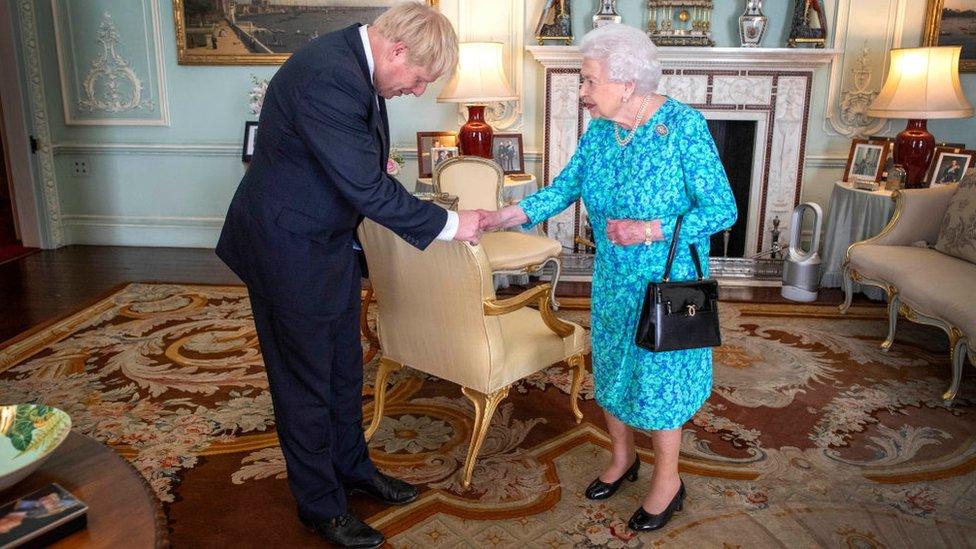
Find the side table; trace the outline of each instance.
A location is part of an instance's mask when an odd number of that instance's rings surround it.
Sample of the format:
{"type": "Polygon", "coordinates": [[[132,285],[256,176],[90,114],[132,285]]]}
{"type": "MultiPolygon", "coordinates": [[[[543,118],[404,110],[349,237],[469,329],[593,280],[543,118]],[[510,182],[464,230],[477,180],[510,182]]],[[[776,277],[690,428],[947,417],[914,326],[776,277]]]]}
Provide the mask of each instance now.
{"type": "MultiPolygon", "coordinates": [[[[871,191],[856,189],[848,182],[837,181],[832,191],[825,228],[821,282],[821,287],[841,287],[843,280],[843,264],[848,247],[853,243],[877,235],[887,224],[894,212],[894,202],[891,197],[892,192],[883,190],[871,191]]],[[[863,287],[855,282],[853,286],[855,292],[860,291],[873,300],[885,300],[885,293],[879,288],[869,286],[863,287]]]]}

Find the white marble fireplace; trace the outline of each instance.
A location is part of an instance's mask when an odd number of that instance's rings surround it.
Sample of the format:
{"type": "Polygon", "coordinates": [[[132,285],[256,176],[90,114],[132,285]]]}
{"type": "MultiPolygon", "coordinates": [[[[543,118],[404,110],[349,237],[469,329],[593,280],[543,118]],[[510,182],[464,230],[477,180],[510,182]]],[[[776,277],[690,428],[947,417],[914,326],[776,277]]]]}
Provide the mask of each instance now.
{"type": "MultiPolygon", "coordinates": [[[[658,50],[665,71],[659,91],[698,109],[709,119],[754,121],[756,125],[744,258],[770,249],[773,219],[778,218],[784,241],[788,234],[791,210],[800,202],[805,145],[809,117],[811,88],[814,70],[829,63],[839,53],[835,50],[663,47],[658,50]]],[[[536,46],[526,48],[545,69],[545,114],[544,183],[548,184],[560,171],[575,150],[580,136],[588,123],[588,115],[580,106],[578,89],[581,58],[577,47],[557,46],[536,46]]],[[[572,249],[574,237],[580,235],[582,206],[578,203],[549,220],[548,233],[572,249]]]]}

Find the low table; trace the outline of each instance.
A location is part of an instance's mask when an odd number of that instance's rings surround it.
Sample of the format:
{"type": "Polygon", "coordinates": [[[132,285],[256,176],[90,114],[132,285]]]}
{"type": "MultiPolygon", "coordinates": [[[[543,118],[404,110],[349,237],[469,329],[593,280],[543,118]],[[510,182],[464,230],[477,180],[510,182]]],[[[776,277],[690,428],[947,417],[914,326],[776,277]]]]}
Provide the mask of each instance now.
{"type": "Polygon", "coordinates": [[[107,446],[89,437],[72,431],[65,440],[37,470],[24,480],[0,493],[0,501],[6,503],[52,483],[58,484],[88,505],[87,527],[56,542],[51,547],[67,548],[82,547],[104,547],[149,548],[169,546],[165,515],[160,502],[142,476],[123,458],[107,446]]]}

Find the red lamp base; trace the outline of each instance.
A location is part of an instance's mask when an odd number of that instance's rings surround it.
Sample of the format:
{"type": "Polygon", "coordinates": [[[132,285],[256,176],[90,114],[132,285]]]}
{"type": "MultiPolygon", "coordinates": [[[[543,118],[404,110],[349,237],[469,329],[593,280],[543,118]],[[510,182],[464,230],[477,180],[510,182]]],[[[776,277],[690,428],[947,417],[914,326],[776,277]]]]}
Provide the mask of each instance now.
{"type": "Polygon", "coordinates": [[[484,119],[485,105],[470,105],[468,109],[469,117],[467,121],[460,129],[459,134],[461,153],[465,155],[492,158],[492,141],[493,131],[491,127],[484,119]]]}
{"type": "Polygon", "coordinates": [[[896,136],[894,147],[894,164],[901,165],[906,171],[905,188],[918,188],[925,186],[925,176],[931,162],[935,147],[935,140],[932,134],[927,131],[926,120],[913,119],[908,122],[907,128],[896,136]]]}

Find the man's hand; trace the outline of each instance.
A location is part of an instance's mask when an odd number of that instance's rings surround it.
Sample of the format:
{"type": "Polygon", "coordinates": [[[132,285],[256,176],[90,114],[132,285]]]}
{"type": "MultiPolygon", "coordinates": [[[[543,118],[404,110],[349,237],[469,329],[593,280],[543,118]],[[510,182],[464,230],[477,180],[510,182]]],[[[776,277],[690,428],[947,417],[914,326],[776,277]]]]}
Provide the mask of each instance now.
{"type": "Polygon", "coordinates": [[[646,243],[647,239],[647,232],[650,228],[650,241],[656,241],[663,240],[663,235],[659,218],[651,221],[635,220],[608,220],[606,232],[608,239],[614,244],[624,246],[646,243]]]}
{"type": "Polygon", "coordinates": [[[482,231],[481,225],[483,216],[483,211],[477,210],[463,210],[458,212],[459,223],[457,231],[454,237],[455,240],[467,241],[472,244],[478,244],[482,231]]]}
{"type": "Polygon", "coordinates": [[[528,221],[528,217],[520,207],[516,205],[511,205],[496,211],[484,211],[481,225],[482,231],[492,231],[506,228],[522,224],[528,221]]]}

